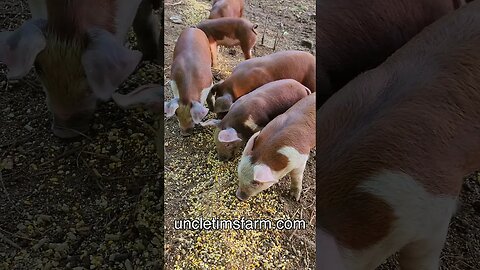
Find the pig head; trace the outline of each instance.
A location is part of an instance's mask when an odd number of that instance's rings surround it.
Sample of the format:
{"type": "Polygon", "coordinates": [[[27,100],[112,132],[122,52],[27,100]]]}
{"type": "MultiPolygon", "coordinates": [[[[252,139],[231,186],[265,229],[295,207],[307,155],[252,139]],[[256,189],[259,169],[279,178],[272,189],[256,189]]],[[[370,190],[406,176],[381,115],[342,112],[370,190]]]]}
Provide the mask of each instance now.
{"type": "MultiPolygon", "coordinates": [[[[181,136],[189,136],[193,131],[195,124],[200,124],[202,119],[208,114],[208,109],[204,105],[204,97],[201,98],[200,101],[195,100],[186,98],[181,98],[178,93],[178,89],[176,83],[173,81],[171,81],[171,87],[174,94],[174,98],[169,101],[164,103],[164,111],[167,118],[169,118],[176,114],[180,126],[181,136]]],[[[202,93],[208,92],[209,87],[202,91],[202,93]]]]}
{"type": "Polygon", "coordinates": [[[211,119],[200,124],[203,126],[212,126],[216,127],[214,133],[214,139],[218,156],[220,160],[225,161],[230,160],[234,155],[245,143],[245,141],[239,131],[232,127],[222,127],[222,120],[216,119],[211,119]]]}
{"type": "Polygon", "coordinates": [[[52,132],[60,138],[68,138],[77,136],[88,130],[90,120],[96,107],[97,100],[108,100],[117,87],[133,72],[142,57],[142,53],[124,48],[123,43],[128,28],[131,24],[137,8],[140,1],[92,1],[60,1],[52,0],[43,2],[30,0],[33,15],[39,17],[30,19],[17,29],[11,32],[0,32],[0,61],[6,64],[9,69],[7,79],[19,79],[26,75],[34,64],[46,94],[47,105],[53,116],[52,132]],[[114,21],[117,16],[122,18],[118,21],[114,21]]]}

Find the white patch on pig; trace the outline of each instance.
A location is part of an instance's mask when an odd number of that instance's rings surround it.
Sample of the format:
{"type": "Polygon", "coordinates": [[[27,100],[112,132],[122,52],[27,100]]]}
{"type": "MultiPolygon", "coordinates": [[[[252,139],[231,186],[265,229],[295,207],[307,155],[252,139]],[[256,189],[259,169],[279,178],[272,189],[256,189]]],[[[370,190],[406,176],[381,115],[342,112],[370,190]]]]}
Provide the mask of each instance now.
{"type": "Polygon", "coordinates": [[[385,171],[371,178],[358,187],[361,191],[369,193],[382,199],[394,209],[394,214],[397,219],[394,222],[389,235],[381,241],[368,249],[352,251],[344,248],[341,252],[345,262],[346,269],[359,270],[374,269],[394,253],[409,243],[417,241],[417,245],[409,245],[408,253],[417,255],[411,256],[408,262],[400,256],[400,265],[407,269],[439,269],[439,256],[444,244],[450,220],[456,210],[458,198],[450,196],[437,196],[430,193],[419,183],[409,175],[398,172],[385,171]],[[426,256],[417,256],[422,253],[426,256]]]}
{"type": "Polygon", "coordinates": [[[203,89],[201,93],[201,97],[200,102],[202,105],[205,104],[205,103],[207,99],[211,89],[213,86],[213,81],[212,84],[208,87],[203,89]]]}
{"type": "Polygon", "coordinates": [[[259,131],[260,129],[260,128],[254,121],[251,115],[250,114],[248,118],[244,123],[245,126],[250,128],[253,132],[259,131]]]}
{"type": "Polygon", "coordinates": [[[278,178],[276,179],[279,179],[283,177],[291,171],[296,168],[299,168],[304,167],[310,155],[306,154],[301,154],[298,150],[293,147],[289,146],[285,146],[281,148],[277,151],[277,152],[287,157],[289,161],[286,167],[282,170],[278,172],[274,171],[272,171],[278,178]]]}
{"type": "Polygon", "coordinates": [[[170,84],[171,88],[174,98],[179,98],[179,94],[178,87],[175,81],[174,80],[170,80],[170,84]]]}

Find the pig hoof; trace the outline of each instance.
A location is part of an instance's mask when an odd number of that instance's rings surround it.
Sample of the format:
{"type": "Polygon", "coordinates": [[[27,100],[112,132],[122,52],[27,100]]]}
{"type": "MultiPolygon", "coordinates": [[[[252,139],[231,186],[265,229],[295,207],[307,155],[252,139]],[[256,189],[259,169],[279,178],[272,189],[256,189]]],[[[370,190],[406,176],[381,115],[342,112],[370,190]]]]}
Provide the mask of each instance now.
{"type": "Polygon", "coordinates": [[[299,201],[300,199],[301,189],[291,189],[290,194],[291,196],[295,198],[296,201],[299,201]]]}

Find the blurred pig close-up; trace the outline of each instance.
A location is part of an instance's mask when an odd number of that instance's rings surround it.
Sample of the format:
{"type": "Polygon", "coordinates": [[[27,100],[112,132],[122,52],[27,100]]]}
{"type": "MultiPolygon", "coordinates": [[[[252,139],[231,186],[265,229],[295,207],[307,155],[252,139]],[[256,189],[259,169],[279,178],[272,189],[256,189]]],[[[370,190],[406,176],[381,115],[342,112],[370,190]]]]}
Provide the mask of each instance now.
{"type": "Polygon", "coordinates": [[[27,20],[18,28],[13,31],[0,33],[0,62],[6,64],[9,70],[7,75],[8,79],[22,79],[34,65],[45,92],[47,105],[53,116],[52,130],[55,135],[62,138],[76,137],[87,131],[98,100],[106,101],[110,99],[112,94],[136,68],[142,57],[141,52],[124,47],[128,30],[133,25],[139,41],[139,47],[143,49],[143,55],[151,59],[159,60],[159,37],[158,20],[152,12],[152,1],[146,0],[128,1],[124,0],[112,1],[78,1],[30,0],[29,5],[33,17],[27,20]]]}
{"type": "Polygon", "coordinates": [[[0,269],[161,269],[163,265],[163,149],[163,92],[164,82],[163,59],[163,0],[0,0],[0,269]]]}
{"type": "MultiPolygon", "coordinates": [[[[393,1],[371,1],[371,5],[327,13],[328,7],[361,1],[317,1],[317,43],[325,46],[342,50],[342,43],[330,43],[321,32],[333,25],[326,23],[331,16],[348,15],[348,20],[335,22],[337,26],[347,26],[347,22],[355,22],[349,27],[357,33],[346,42],[352,47],[335,56],[340,66],[331,70],[327,54],[318,57],[317,89],[329,81],[334,83],[318,104],[316,124],[317,147],[316,196],[317,210],[316,257],[317,269],[362,270],[421,269],[425,270],[480,269],[478,257],[480,253],[479,177],[480,87],[480,1],[451,1],[435,0],[393,1]],[[355,57],[356,52],[366,49],[372,53],[355,57]],[[343,68],[342,57],[355,64],[343,68]],[[362,69],[362,64],[366,70],[354,78],[362,69]]],[[[338,39],[345,40],[344,32],[339,31],[338,39]]]]}

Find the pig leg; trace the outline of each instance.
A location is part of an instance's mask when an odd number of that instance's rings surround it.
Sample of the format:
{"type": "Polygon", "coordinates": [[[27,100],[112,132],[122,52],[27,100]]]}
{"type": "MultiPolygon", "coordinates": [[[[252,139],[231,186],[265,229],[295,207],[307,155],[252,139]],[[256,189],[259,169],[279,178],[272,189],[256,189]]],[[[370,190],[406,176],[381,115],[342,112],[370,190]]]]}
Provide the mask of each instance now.
{"type": "Polygon", "coordinates": [[[217,57],[218,49],[216,41],[210,42],[210,47],[212,59],[212,67],[216,67],[218,63],[217,62],[217,57]]]}
{"type": "Polygon", "coordinates": [[[303,164],[303,166],[294,169],[290,172],[291,180],[290,194],[298,201],[300,199],[300,195],[302,190],[302,184],[303,176],[306,164],[303,164]]]}
{"type": "Polygon", "coordinates": [[[245,59],[249,59],[252,58],[252,51],[253,45],[251,45],[246,42],[241,42],[241,48],[244,55],[245,59]]]}
{"type": "Polygon", "coordinates": [[[136,35],[139,47],[143,54],[143,60],[152,60],[160,64],[160,46],[159,42],[160,38],[160,29],[159,18],[153,12],[152,7],[152,3],[148,0],[143,0],[139,6],[137,12],[136,16],[133,23],[133,28],[136,35]]]}
{"type": "Polygon", "coordinates": [[[447,236],[448,226],[450,218],[446,218],[445,222],[440,227],[438,230],[432,230],[429,238],[410,243],[401,249],[399,261],[402,270],[435,270],[439,269],[440,261],[440,254],[445,242],[446,236],[447,236]]]}

